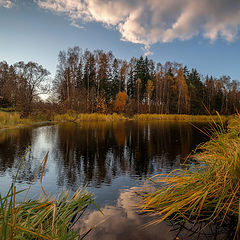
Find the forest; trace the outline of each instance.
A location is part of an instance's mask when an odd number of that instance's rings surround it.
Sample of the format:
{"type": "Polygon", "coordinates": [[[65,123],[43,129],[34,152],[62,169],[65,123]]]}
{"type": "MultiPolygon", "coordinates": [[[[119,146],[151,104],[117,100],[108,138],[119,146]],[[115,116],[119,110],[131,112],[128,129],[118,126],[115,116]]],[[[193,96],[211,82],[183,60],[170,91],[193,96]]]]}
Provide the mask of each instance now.
{"type": "Polygon", "coordinates": [[[84,50],[78,47],[74,47],[64,51],[60,51],[58,57],[58,63],[56,73],[54,78],[49,77],[51,73],[41,65],[37,63],[33,62],[24,63],[23,61],[10,65],[5,61],[0,62],[0,108],[7,108],[11,107],[21,112],[23,116],[28,116],[36,112],[47,111],[62,113],[72,110],[81,113],[103,113],[110,114],[114,112],[121,113],[130,116],[141,113],[174,114],[190,114],[194,115],[205,114],[214,114],[218,112],[225,115],[232,114],[240,110],[240,96],[239,83],[237,80],[233,80],[228,76],[222,76],[218,78],[211,76],[204,76],[195,69],[190,69],[186,66],[176,62],[156,63],[151,59],[142,56],[138,58],[133,57],[128,61],[116,58],[111,51],[105,52],[102,50],[89,51],[88,49],[84,50]],[[47,101],[40,98],[41,94],[47,94],[47,101]]]}

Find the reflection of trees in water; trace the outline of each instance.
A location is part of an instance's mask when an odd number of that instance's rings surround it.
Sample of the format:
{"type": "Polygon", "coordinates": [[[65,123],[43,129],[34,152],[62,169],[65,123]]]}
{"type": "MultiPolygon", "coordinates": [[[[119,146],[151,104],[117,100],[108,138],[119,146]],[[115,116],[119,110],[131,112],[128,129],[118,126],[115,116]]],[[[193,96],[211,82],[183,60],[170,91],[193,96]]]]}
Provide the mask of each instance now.
{"type": "Polygon", "coordinates": [[[58,158],[58,165],[59,177],[58,181],[59,185],[64,185],[64,182],[71,185],[78,182],[85,183],[95,180],[96,184],[100,184],[103,179],[107,181],[107,167],[105,166],[108,152],[106,149],[110,149],[111,145],[109,133],[108,129],[105,129],[105,125],[100,125],[84,124],[84,127],[77,125],[71,124],[67,124],[69,125],[60,126],[58,131],[59,137],[59,145],[58,147],[61,154],[58,158]]]}
{"type": "Polygon", "coordinates": [[[234,239],[235,232],[236,230],[235,226],[237,225],[237,219],[235,219],[231,218],[221,224],[219,223],[199,222],[194,224],[192,223],[180,223],[176,224],[175,222],[170,223],[171,228],[171,232],[173,232],[176,237],[174,238],[189,240],[203,240],[207,239],[216,240],[229,240],[234,239]]]}
{"type": "Polygon", "coordinates": [[[202,136],[198,131],[188,124],[169,122],[157,121],[155,122],[120,122],[112,123],[100,122],[96,123],[92,122],[81,123],[81,125],[72,124],[62,125],[58,127],[58,137],[59,137],[56,155],[58,170],[58,184],[62,186],[66,184],[70,186],[87,183],[91,183],[95,186],[100,186],[103,182],[110,183],[113,178],[122,174],[128,172],[133,176],[144,177],[149,176],[155,172],[164,169],[171,169],[178,166],[180,162],[185,158],[196,144],[201,142],[202,136]]]}
{"type": "MultiPolygon", "coordinates": [[[[20,183],[23,182],[28,182],[28,183],[32,182],[35,177],[36,173],[38,178],[40,177],[40,172],[39,172],[42,160],[44,160],[39,156],[35,156],[40,153],[35,150],[42,146],[35,146],[39,144],[38,139],[42,134],[46,136],[52,135],[51,133],[47,133],[48,130],[46,126],[45,128],[37,128],[36,129],[30,128],[18,128],[16,129],[3,131],[0,135],[0,172],[3,176],[7,171],[13,180],[15,178],[19,165],[22,159],[25,155],[30,146],[32,145],[32,147],[26,156],[22,164],[19,172],[17,181],[20,183]]],[[[46,166],[44,174],[48,171],[46,166]]],[[[46,153],[44,150],[44,157],[46,153]]]]}
{"type": "Polygon", "coordinates": [[[103,183],[110,183],[113,178],[127,172],[134,177],[145,177],[157,172],[169,170],[180,165],[179,164],[188,154],[197,143],[201,142],[202,136],[200,132],[188,124],[159,121],[153,122],[123,122],[87,122],[79,124],[67,124],[59,126],[49,126],[34,129],[28,128],[22,128],[9,131],[3,131],[0,135],[0,174],[2,175],[7,172],[14,178],[19,163],[30,145],[34,144],[32,149],[24,161],[19,177],[19,181],[25,181],[30,182],[34,177],[36,171],[41,163],[43,156],[43,151],[47,151],[43,145],[50,145],[50,155],[57,164],[58,186],[71,186],[89,183],[95,186],[99,186],[103,183]]]}
{"type": "Polygon", "coordinates": [[[10,169],[12,173],[16,172],[12,169],[16,169],[17,165],[19,164],[21,159],[24,155],[31,144],[31,136],[32,130],[30,129],[18,128],[19,129],[1,131],[0,136],[0,173],[2,174],[10,169]]]}

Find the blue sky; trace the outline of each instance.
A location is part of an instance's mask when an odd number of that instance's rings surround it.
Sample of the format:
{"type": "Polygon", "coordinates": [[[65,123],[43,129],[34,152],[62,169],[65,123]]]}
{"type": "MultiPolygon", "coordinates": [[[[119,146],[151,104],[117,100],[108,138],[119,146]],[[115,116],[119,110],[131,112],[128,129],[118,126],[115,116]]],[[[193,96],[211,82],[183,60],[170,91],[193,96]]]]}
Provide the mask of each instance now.
{"type": "Polygon", "coordinates": [[[138,57],[151,51],[151,58],[156,62],[175,61],[182,63],[190,68],[197,68],[200,73],[212,75],[218,77],[222,75],[229,75],[233,79],[240,80],[239,62],[240,44],[238,29],[240,24],[240,4],[233,0],[237,5],[226,10],[226,0],[218,0],[217,12],[210,4],[216,0],[203,0],[205,4],[201,12],[198,5],[190,4],[197,1],[189,0],[169,0],[167,4],[166,0],[148,0],[146,5],[143,1],[131,1],[119,0],[113,1],[103,0],[0,0],[0,61],[5,60],[11,64],[21,60],[26,61],[35,61],[49,70],[54,77],[57,61],[57,57],[60,50],[65,50],[69,47],[78,46],[84,49],[102,49],[106,51],[111,50],[116,57],[129,60],[133,56],[138,57]],[[210,16],[215,16],[208,19],[203,13],[204,8],[209,9],[210,16]],[[153,6],[161,2],[163,7],[159,10],[153,6]],[[187,6],[179,10],[178,1],[187,6]],[[194,17],[190,16],[191,11],[195,11],[194,17]],[[220,15],[226,16],[223,20],[220,15]],[[107,4],[101,6],[103,2],[107,4]],[[142,50],[145,46],[146,51],[142,50]]]}

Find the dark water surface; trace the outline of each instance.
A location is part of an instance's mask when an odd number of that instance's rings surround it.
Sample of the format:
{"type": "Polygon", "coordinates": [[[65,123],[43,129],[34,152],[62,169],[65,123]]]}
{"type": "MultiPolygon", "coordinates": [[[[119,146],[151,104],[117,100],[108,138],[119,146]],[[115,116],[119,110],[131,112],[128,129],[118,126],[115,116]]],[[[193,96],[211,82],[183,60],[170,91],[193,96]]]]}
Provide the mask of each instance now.
{"type": "MultiPolygon", "coordinates": [[[[18,190],[29,186],[33,179],[45,155],[49,150],[49,156],[44,175],[43,185],[47,193],[57,194],[66,189],[73,191],[80,187],[87,185],[89,191],[94,193],[98,207],[104,212],[104,217],[92,207],[85,214],[76,227],[82,232],[97,224],[96,228],[88,234],[87,239],[195,239],[193,236],[186,238],[186,232],[183,238],[177,234],[178,230],[169,232],[169,224],[165,223],[144,228],[143,225],[152,219],[148,216],[139,214],[136,209],[137,199],[135,192],[139,187],[143,185],[147,178],[158,173],[167,173],[172,170],[179,167],[189,153],[199,144],[207,140],[206,136],[188,123],[180,122],[154,121],[148,122],[135,122],[131,121],[110,123],[102,122],[84,122],[80,124],[68,124],[44,126],[33,128],[20,128],[12,130],[0,130],[0,193],[5,194],[16,173],[19,162],[31,145],[31,150],[27,155],[20,172],[17,183],[18,190]]],[[[36,198],[41,194],[40,175],[31,187],[29,198],[36,198]]],[[[198,239],[216,239],[210,237],[202,236],[198,239]]],[[[194,124],[201,128],[207,126],[203,124],[194,124]]],[[[22,194],[19,199],[23,198],[22,194]]]]}

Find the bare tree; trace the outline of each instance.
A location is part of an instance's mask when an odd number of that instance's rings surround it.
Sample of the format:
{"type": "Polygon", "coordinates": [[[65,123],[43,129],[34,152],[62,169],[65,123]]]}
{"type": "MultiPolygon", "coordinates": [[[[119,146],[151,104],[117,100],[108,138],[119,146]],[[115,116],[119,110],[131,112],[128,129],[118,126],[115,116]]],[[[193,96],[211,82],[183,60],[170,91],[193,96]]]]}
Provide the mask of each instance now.
{"type": "Polygon", "coordinates": [[[14,68],[17,79],[16,88],[17,86],[16,92],[17,90],[17,104],[22,108],[24,115],[28,115],[29,114],[31,110],[31,106],[34,100],[34,99],[38,98],[40,94],[44,94],[48,93],[49,89],[49,85],[47,80],[47,76],[50,74],[43,66],[38,64],[34,62],[29,62],[26,64],[22,61],[15,64],[14,63],[14,68]]]}

